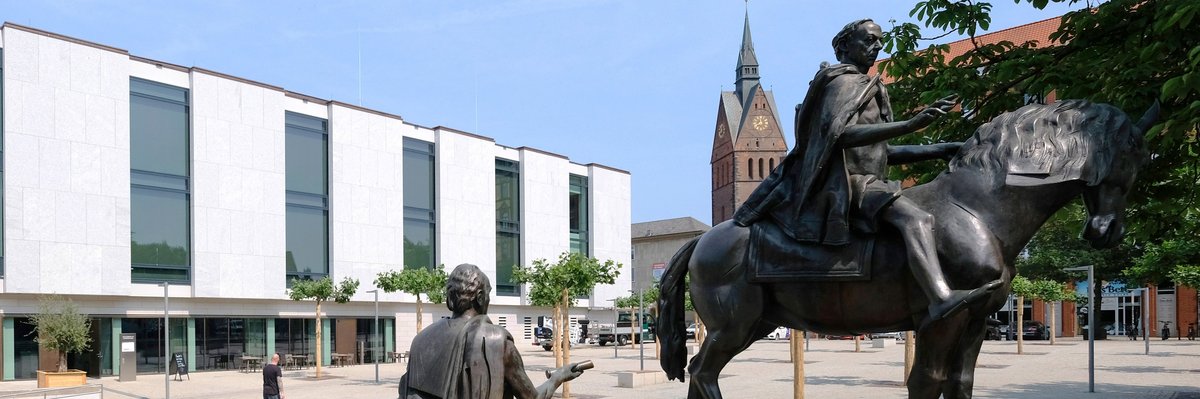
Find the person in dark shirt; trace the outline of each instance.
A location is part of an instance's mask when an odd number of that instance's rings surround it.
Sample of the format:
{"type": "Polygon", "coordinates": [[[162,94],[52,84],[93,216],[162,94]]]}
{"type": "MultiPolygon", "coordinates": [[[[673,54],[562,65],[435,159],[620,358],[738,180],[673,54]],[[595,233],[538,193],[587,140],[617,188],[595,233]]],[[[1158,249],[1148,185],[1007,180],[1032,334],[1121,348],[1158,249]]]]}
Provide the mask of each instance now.
{"type": "Polygon", "coordinates": [[[270,363],[264,366],[262,370],[263,374],[263,399],[284,399],[282,387],[282,372],[278,364],[280,358],[278,354],[273,354],[270,363]]]}

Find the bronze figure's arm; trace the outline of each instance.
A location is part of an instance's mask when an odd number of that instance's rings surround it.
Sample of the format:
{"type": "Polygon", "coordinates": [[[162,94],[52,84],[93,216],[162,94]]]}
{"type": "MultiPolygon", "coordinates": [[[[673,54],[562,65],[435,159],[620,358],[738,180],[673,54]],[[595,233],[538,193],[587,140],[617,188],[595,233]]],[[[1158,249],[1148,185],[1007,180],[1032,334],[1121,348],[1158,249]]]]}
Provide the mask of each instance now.
{"type": "Polygon", "coordinates": [[[949,142],[927,145],[889,145],[887,159],[889,165],[899,165],[935,159],[943,159],[948,160],[956,154],[963,143],[961,142],[949,142]]]}
{"type": "Polygon", "coordinates": [[[522,360],[512,341],[507,341],[505,345],[505,378],[506,390],[511,390],[514,398],[529,399],[550,399],[561,384],[574,379],[582,375],[583,371],[591,367],[590,361],[574,363],[555,370],[553,372],[547,371],[548,380],[536,388],[525,372],[522,360]]]}
{"type": "Polygon", "coordinates": [[[845,147],[852,147],[872,144],[917,131],[929,125],[938,117],[944,115],[956,105],[957,95],[951,95],[938,100],[910,119],[903,121],[869,124],[858,124],[847,127],[840,139],[840,144],[845,147]]]}

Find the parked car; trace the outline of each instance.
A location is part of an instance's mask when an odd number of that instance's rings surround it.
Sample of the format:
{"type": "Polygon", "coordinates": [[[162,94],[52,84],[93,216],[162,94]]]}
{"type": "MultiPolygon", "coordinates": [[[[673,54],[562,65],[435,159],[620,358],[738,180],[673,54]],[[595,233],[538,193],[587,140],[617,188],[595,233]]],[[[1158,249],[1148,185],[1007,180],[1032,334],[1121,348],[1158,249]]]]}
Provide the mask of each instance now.
{"type": "MultiPolygon", "coordinates": [[[[1049,333],[1046,325],[1039,321],[1024,321],[1022,327],[1023,327],[1023,331],[1022,335],[1025,340],[1049,340],[1049,333]]],[[[1008,339],[1015,340],[1015,332],[1016,328],[1015,323],[1009,328],[1008,339]]]]}
{"type": "Polygon", "coordinates": [[[788,328],[782,327],[778,327],[771,332],[767,334],[766,339],[771,340],[790,339],[790,332],[788,328]]]}
{"type": "Polygon", "coordinates": [[[695,339],[696,335],[697,325],[697,323],[691,323],[686,329],[686,338],[689,339],[695,339]]]}
{"type": "Polygon", "coordinates": [[[902,332],[886,332],[884,333],[873,333],[868,336],[872,339],[893,339],[897,341],[905,341],[905,334],[902,332]]]}
{"type": "Polygon", "coordinates": [[[990,317],[986,319],[985,340],[1001,340],[1002,329],[1003,327],[1003,333],[1007,333],[1007,327],[1003,326],[1001,321],[990,317]]]}

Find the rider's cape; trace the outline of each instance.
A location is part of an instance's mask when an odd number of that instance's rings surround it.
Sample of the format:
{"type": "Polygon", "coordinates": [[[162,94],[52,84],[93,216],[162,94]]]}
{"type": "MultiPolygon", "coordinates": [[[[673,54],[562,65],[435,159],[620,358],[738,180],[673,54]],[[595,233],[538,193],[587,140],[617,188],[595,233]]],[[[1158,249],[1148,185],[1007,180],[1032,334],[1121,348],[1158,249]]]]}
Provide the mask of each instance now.
{"type": "Polygon", "coordinates": [[[853,65],[839,64],[822,68],[814,78],[802,104],[797,106],[795,121],[796,145],[779,166],[757,188],[734,214],[734,220],[739,225],[748,226],[764,216],[770,216],[793,240],[830,245],[844,245],[850,241],[849,205],[851,200],[850,189],[843,153],[837,144],[841,135],[856,119],[863,106],[872,99],[878,96],[881,118],[890,122],[891,112],[885,89],[879,81],[859,72],[853,65]]]}
{"type": "Polygon", "coordinates": [[[504,359],[505,343],[513,341],[511,335],[503,328],[492,324],[486,315],[476,315],[466,320],[444,319],[432,324],[415,337],[411,346],[413,349],[406,374],[402,379],[399,389],[401,398],[420,398],[435,397],[443,399],[504,399],[504,359]]]}

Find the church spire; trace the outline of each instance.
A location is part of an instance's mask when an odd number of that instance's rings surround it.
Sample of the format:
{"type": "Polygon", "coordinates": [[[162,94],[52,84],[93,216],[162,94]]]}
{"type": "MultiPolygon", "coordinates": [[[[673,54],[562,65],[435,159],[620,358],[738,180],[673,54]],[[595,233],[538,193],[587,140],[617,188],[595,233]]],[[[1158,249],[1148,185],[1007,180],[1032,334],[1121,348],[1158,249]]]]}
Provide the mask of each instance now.
{"type": "Polygon", "coordinates": [[[759,65],[755,54],[749,24],[748,9],[745,16],[743,38],[736,71],[736,93],[741,101],[745,102],[750,91],[759,81],[758,69],[759,65]]]}

